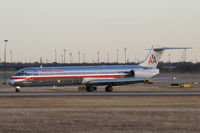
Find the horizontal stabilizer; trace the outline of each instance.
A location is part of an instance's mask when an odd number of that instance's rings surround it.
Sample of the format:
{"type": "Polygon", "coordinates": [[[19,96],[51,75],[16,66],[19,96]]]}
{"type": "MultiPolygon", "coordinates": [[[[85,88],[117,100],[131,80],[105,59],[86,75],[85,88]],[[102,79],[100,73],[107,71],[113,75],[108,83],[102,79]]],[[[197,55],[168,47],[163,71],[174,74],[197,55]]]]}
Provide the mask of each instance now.
{"type": "MultiPolygon", "coordinates": [[[[154,51],[159,51],[166,50],[170,50],[183,49],[192,49],[192,47],[161,47],[159,48],[153,48],[154,51]]],[[[153,50],[151,49],[146,49],[149,50],[153,50]]]]}

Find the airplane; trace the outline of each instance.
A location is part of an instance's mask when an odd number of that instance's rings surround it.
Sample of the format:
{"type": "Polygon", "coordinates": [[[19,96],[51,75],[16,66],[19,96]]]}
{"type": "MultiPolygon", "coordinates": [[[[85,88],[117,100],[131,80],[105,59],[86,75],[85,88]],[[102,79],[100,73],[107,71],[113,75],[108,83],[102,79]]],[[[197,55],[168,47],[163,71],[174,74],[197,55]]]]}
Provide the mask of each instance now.
{"type": "Polygon", "coordinates": [[[15,87],[15,92],[21,92],[20,88],[23,87],[46,86],[56,86],[79,85],[83,85],[86,87],[86,91],[91,92],[97,90],[97,86],[105,86],[105,92],[113,92],[113,86],[125,85],[129,84],[142,83],[147,83],[151,80],[157,79],[152,77],[160,73],[158,68],[157,70],[157,66],[160,60],[164,50],[181,49],[192,49],[189,47],[164,47],[156,48],[152,47],[152,48],[146,50],[150,50],[149,54],[143,62],[137,65],[113,65],[91,66],[76,66],[54,67],[34,67],[24,68],[19,70],[8,80],[8,84],[15,87]]]}

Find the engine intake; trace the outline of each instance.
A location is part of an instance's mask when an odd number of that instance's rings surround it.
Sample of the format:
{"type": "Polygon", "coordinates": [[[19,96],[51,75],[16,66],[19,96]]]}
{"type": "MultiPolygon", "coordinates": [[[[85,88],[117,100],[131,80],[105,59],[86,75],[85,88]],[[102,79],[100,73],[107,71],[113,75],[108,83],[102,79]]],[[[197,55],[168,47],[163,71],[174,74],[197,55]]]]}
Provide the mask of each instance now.
{"type": "Polygon", "coordinates": [[[135,71],[133,70],[132,69],[129,73],[130,78],[131,77],[135,77],[135,71]]]}

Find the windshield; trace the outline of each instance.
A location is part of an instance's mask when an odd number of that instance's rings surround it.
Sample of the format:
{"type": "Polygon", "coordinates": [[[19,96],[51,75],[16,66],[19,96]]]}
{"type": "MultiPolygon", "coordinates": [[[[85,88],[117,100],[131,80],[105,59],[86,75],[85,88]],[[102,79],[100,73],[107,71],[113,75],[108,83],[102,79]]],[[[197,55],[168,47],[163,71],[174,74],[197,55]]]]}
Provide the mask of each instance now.
{"type": "Polygon", "coordinates": [[[17,71],[15,75],[16,76],[20,76],[28,74],[22,70],[21,71],[17,71]]]}
{"type": "Polygon", "coordinates": [[[28,76],[26,75],[32,75],[34,72],[34,70],[30,69],[20,69],[22,70],[18,70],[15,74],[15,76],[26,76],[24,75],[28,76]]]}

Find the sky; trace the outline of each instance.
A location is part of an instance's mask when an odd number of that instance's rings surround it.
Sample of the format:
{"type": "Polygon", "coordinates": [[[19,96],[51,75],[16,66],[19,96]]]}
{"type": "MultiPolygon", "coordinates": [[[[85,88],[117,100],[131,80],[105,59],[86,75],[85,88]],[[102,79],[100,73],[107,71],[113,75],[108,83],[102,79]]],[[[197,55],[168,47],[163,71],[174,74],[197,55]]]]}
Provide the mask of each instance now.
{"type": "MultiPolygon", "coordinates": [[[[124,48],[127,48],[127,54],[129,61],[142,61],[148,53],[147,48],[151,48],[152,45],[159,46],[180,46],[193,47],[193,49],[187,51],[187,61],[200,62],[200,1],[198,0],[0,0],[0,54],[1,60],[3,60],[4,40],[8,39],[7,48],[7,60],[10,61],[10,51],[13,50],[13,61],[30,62],[40,61],[39,60],[42,56],[43,61],[54,62],[55,60],[55,49],[57,49],[57,61],[61,63],[61,56],[63,53],[63,49],[66,49],[66,62],[69,62],[69,53],[71,52],[73,56],[73,62],[78,62],[78,51],[81,51],[81,61],[83,58],[83,53],[85,53],[87,62],[97,62],[97,52],[100,52],[100,61],[107,61],[107,51],[110,51],[110,61],[112,62],[116,61],[116,52],[119,48],[119,61],[124,63],[124,48]]],[[[169,61],[169,52],[170,54],[171,61],[179,61],[183,60],[184,50],[174,50],[172,51],[166,51],[161,59],[166,62],[169,61]]]]}

